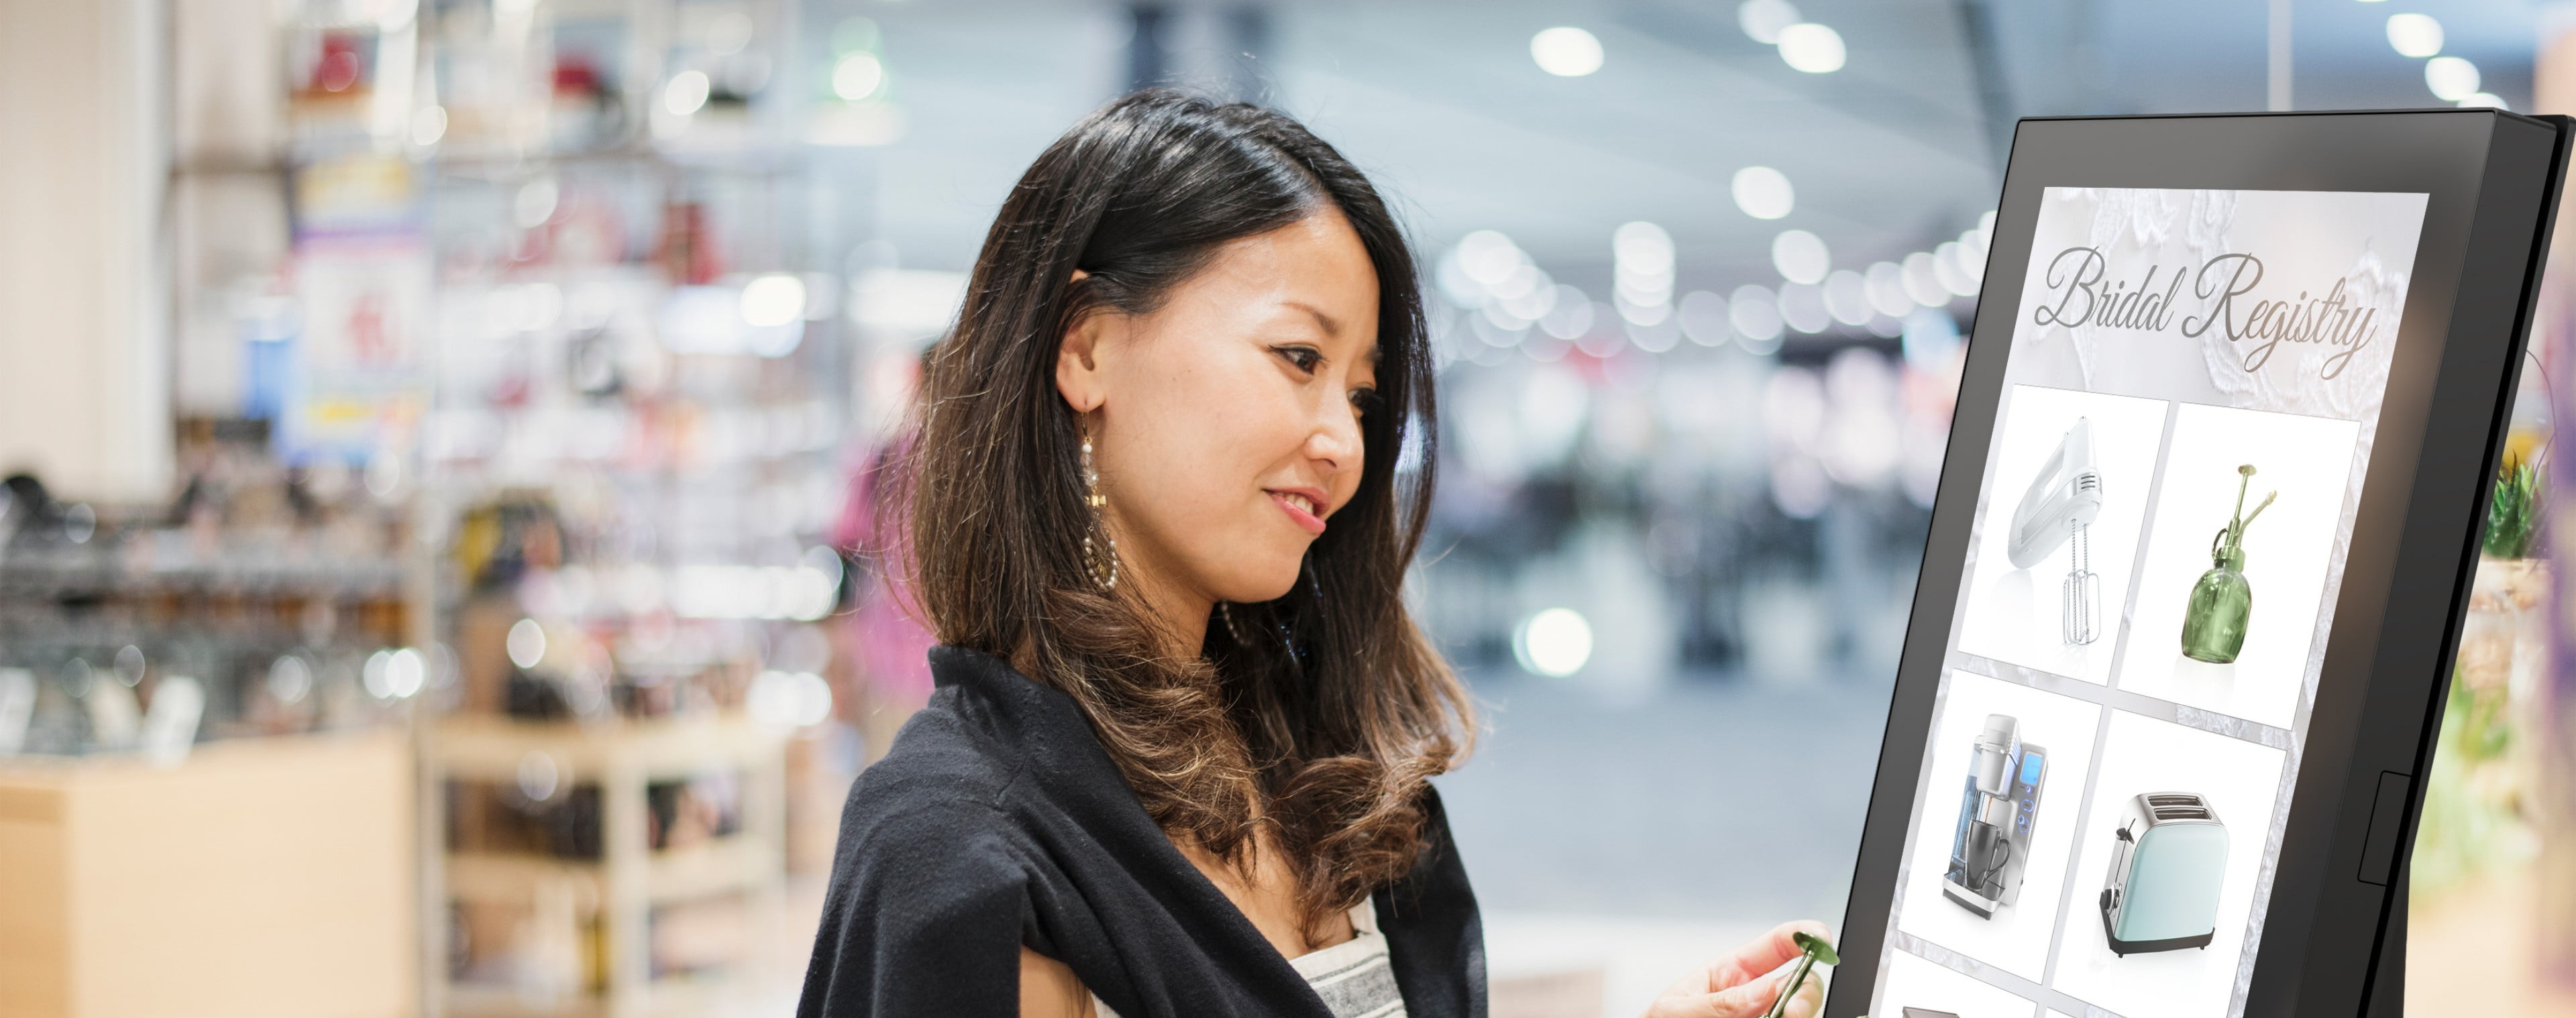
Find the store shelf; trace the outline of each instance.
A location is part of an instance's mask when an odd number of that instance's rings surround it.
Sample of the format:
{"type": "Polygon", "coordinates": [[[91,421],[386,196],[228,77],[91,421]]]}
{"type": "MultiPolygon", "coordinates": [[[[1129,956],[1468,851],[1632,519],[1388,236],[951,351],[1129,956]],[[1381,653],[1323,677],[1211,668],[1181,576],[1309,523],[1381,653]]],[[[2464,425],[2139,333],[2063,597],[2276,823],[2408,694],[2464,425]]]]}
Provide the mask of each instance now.
{"type": "Polygon", "coordinates": [[[716,768],[774,764],[783,750],[785,736],[737,715],[708,718],[684,718],[618,722],[604,725],[523,722],[497,718],[465,716],[441,721],[431,734],[431,753],[445,773],[459,777],[514,781],[520,766],[532,754],[543,753],[579,783],[610,771],[631,772],[647,780],[689,777],[716,768]]]}
{"type": "Polygon", "coordinates": [[[346,561],[309,548],[275,555],[225,554],[202,556],[169,552],[155,536],[133,548],[14,549],[0,555],[0,595],[93,596],[113,594],[130,596],[217,591],[229,593],[323,595],[339,597],[399,597],[405,577],[403,563],[392,559],[346,561]]]}
{"type": "Polygon", "coordinates": [[[588,994],[541,996],[524,994],[515,989],[474,984],[450,984],[445,1001],[446,1014],[457,1018],[687,1018],[736,1013],[748,986],[742,980],[719,976],[680,976],[655,981],[634,1004],[620,1006],[603,996],[588,994]]]}
{"type": "Polygon", "coordinates": [[[724,894],[741,893],[764,929],[775,924],[784,892],[785,735],[735,714],[586,724],[525,722],[461,715],[434,724],[424,738],[427,779],[433,789],[460,778],[515,784],[523,762],[538,754],[551,761],[564,786],[598,787],[599,859],[563,859],[530,854],[452,851],[434,872],[433,900],[504,907],[532,901],[538,888],[571,886],[571,921],[598,925],[601,993],[537,998],[477,983],[442,984],[440,1010],[455,1015],[588,1015],[636,1018],[665,1014],[701,1014],[736,987],[731,979],[698,975],[652,978],[651,933],[655,909],[724,894]],[[648,787],[657,782],[694,778],[715,771],[739,772],[742,794],[739,830],[707,842],[658,852],[651,850],[648,787]]]}
{"type": "MultiPolygon", "coordinates": [[[[646,900],[655,904],[697,898],[721,892],[765,887],[775,878],[777,845],[752,835],[735,835],[705,845],[654,853],[646,865],[646,900]]],[[[606,896],[605,864],[524,854],[450,853],[446,862],[449,894],[467,900],[525,901],[531,887],[547,881],[572,881],[593,908],[606,896]]]]}

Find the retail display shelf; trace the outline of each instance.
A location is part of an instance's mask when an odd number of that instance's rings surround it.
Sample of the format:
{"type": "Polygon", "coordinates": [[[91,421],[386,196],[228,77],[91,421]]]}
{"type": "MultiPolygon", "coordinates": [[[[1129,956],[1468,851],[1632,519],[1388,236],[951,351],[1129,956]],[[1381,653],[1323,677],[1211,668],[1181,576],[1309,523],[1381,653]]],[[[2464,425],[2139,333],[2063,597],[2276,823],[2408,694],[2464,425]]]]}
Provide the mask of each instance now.
{"type": "Polygon", "coordinates": [[[687,975],[655,980],[644,994],[624,1004],[609,996],[590,994],[532,994],[514,988],[472,984],[450,984],[445,1000],[445,1013],[462,1018],[677,1018],[732,1013],[725,1008],[738,1003],[743,990],[742,980],[723,976],[687,975]]]}
{"type": "Polygon", "coordinates": [[[595,922],[598,954],[554,973],[553,986],[598,985],[599,992],[534,996],[475,982],[442,983],[442,1013],[458,1015],[602,1015],[620,1018],[706,1013],[713,1002],[739,996],[742,987],[721,975],[656,973],[656,913],[723,895],[739,894],[761,929],[776,922],[784,892],[786,734],[731,713],[597,723],[532,722],[466,714],[442,719],[424,731],[425,768],[430,789],[464,778],[519,787],[532,757],[546,760],[556,788],[597,787],[598,856],[592,859],[550,857],[528,853],[451,850],[432,872],[431,898],[465,907],[524,907],[542,888],[570,889],[570,909],[533,922],[556,923],[560,943],[578,942],[595,922]],[[685,847],[655,851],[650,790],[656,783],[688,780],[726,770],[741,775],[740,830],[685,847]]]}
{"type": "Polygon", "coordinates": [[[399,594],[405,578],[403,564],[389,559],[349,561],[317,550],[271,554],[172,555],[152,550],[17,550],[0,554],[0,593],[38,592],[55,597],[117,593],[142,594],[220,590],[259,593],[283,591],[350,596],[399,594]]]}
{"type": "MultiPolygon", "coordinates": [[[[653,853],[646,862],[646,900],[654,904],[692,899],[727,891],[762,888],[775,880],[778,845],[748,834],[728,836],[711,843],[653,853]]],[[[606,891],[604,863],[561,859],[525,853],[450,852],[446,859],[449,894],[462,899],[524,902],[532,886],[549,880],[570,880],[579,889],[575,901],[594,910],[606,891]]]]}
{"type": "Polygon", "coordinates": [[[773,766],[783,751],[785,736],[737,714],[709,717],[653,719],[599,724],[529,722],[476,716],[454,717],[438,722],[430,736],[431,753],[441,771],[456,777],[513,780],[530,754],[543,754],[577,783],[608,772],[629,773],[640,779],[683,778],[721,767],[773,766]]]}

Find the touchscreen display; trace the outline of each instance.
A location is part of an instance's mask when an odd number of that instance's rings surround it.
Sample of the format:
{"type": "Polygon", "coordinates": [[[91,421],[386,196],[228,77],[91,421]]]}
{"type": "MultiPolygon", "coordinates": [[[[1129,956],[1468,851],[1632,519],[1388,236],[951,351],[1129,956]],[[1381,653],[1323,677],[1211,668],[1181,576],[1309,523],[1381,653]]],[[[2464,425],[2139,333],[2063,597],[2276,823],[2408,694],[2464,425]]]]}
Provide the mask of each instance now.
{"type": "Polygon", "coordinates": [[[1987,1017],[2235,1018],[2243,1014],[2286,817],[2426,209],[2424,193],[2046,189],[2006,360],[2004,384],[1870,1014],[1987,1017]]]}

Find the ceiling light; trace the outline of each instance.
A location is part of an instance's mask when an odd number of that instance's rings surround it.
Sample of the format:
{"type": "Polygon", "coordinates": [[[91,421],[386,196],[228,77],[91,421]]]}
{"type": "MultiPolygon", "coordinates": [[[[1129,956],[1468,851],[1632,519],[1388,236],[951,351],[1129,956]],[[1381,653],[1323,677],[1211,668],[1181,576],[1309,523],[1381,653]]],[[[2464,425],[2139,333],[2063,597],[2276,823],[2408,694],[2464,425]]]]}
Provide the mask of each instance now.
{"type": "Polygon", "coordinates": [[[1778,299],[1780,315],[1789,327],[1799,332],[1810,334],[1821,333],[1831,326],[1832,321],[1820,287],[1808,284],[1790,283],[1781,288],[1778,299]]]}
{"type": "Polygon", "coordinates": [[[1497,304],[1514,318],[1524,322],[1536,321],[1553,309],[1557,294],[1554,282],[1545,272],[1534,267],[1526,267],[1506,282],[1509,293],[1496,292],[1497,304]]]}
{"type": "Polygon", "coordinates": [[[1859,273],[1847,269],[1833,272],[1827,278],[1824,285],[1824,296],[1827,309],[1834,319],[1848,325],[1858,326],[1868,324],[1874,312],[1867,283],[1859,273]]]}
{"type": "Polygon", "coordinates": [[[2465,59],[2454,56],[2442,56],[2427,61],[2425,68],[2425,80],[2433,94],[2446,101],[2458,102],[2480,91],[2480,75],[2475,65],[2465,59]]]}
{"type": "Polygon", "coordinates": [[[1723,344],[1729,338],[1728,307],[1725,298],[1709,291],[1692,291],[1682,297],[1677,306],[1678,323],[1683,333],[1695,344],[1711,347],[1723,344]]]}
{"type": "Polygon", "coordinates": [[[1988,234],[1983,228],[1974,228],[1963,232],[1957,239],[1965,254],[1971,257],[1979,264],[1974,267],[1982,269],[1982,262],[1988,252],[1988,234]]]}
{"type": "Polygon", "coordinates": [[[1890,317],[1902,318],[1911,313],[1918,306],[1905,289],[1902,268],[1893,262],[1881,261],[1870,266],[1865,279],[1869,301],[1873,308],[1890,317]]]}
{"type": "Polygon", "coordinates": [[[1517,263],[1507,276],[1487,289],[1490,295],[1505,300],[1520,298],[1552,284],[1552,280],[1544,272],[1524,260],[1517,263]]]}
{"type": "Polygon", "coordinates": [[[1902,283],[1907,295],[1917,303],[1926,307],[1945,307],[1953,297],[1941,283],[1933,254],[1926,252],[1915,252],[1907,256],[1902,263],[1902,283]]]}
{"type": "Polygon", "coordinates": [[[1639,325],[1658,325],[1670,319],[1673,313],[1668,294],[1662,295],[1659,299],[1648,301],[1633,300],[1625,293],[1614,295],[1614,307],[1619,317],[1639,325]]]}
{"type": "Polygon", "coordinates": [[[1653,303],[1669,297],[1675,279],[1668,265],[1659,271],[1649,271],[1622,264],[1615,269],[1616,290],[1642,302],[1653,303]]]}
{"type": "Polygon", "coordinates": [[[1614,233],[1613,244],[1616,264],[1621,273],[1653,276],[1670,276],[1674,260],[1674,244],[1668,233],[1655,223],[1635,221],[1621,225],[1614,233]]]}
{"type": "Polygon", "coordinates": [[[1808,73],[1829,73],[1840,69],[1845,65],[1846,49],[1841,36],[1829,26],[1807,22],[1790,25],[1780,31],[1778,44],[1781,57],[1791,68],[1808,73]]]}
{"type": "Polygon", "coordinates": [[[1772,246],[1772,262],[1784,278],[1794,283],[1815,284],[1823,280],[1831,268],[1830,253],[1824,241],[1809,231],[1793,229],[1784,231],[1776,236],[1772,246]]]}
{"type": "Polygon", "coordinates": [[[1783,29],[1802,20],[1798,10],[1787,0],[1747,0],[1738,7],[1739,27],[1753,40],[1768,45],[1778,44],[1783,29]]]}
{"type": "Polygon", "coordinates": [[[1727,300],[1728,319],[1735,332],[1745,340],[1748,349],[1758,354],[1774,348],[1781,335],[1783,323],[1779,314],[1776,294],[1767,287],[1746,284],[1735,289],[1727,300]]]}
{"type": "Polygon", "coordinates": [[[1459,241],[1456,251],[1460,266],[1469,278],[1486,287],[1497,285],[1510,276],[1520,267],[1525,257],[1506,235],[1494,230],[1478,230],[1468,234],[1459,241]]]}
{"type": "Polygon", "coordinates": [[[2440,52],[2444,44],[2444,34],[2439,22],[2430,16],[2418,13],[2401,13],[2389,17],[2386,24],[2386,33],[2391,46],[2401,55],[2416,58],[2432,57],[2440,52]]]}
{"type": "Polygon", "coordinates": [[[1537,318],[1539,326],[1545,333],[1559,339],[1572,340],[1580,337],[1590,330],[1595,320],[1594,305],[1580,289],[1567,285],[1560,284],[1552,287],[1549,308],[1537,318]]]}
{"type": "Polygon", "coordinates": [[[1981,282],[1985,268],[1986,252],[1981,243],[1983,237],[1976,231],[1971,230],[1961,234],[1961,240],[1945,246],[1953,250],[1953,261],[1957,268],[1971,279],[1981,282]]]}
{"type": "Polygon", "coordinates": [[[1770,167],[1757,165],[1743,168],[1734,175],[1732,182],[1732,195],[1738,207],[1748,215],[1758,219],[1773,220],[1785,217],[1794,208],[1794,190],[1788,178],[1780,171],[1770,167]]]}
{"type": "Polygon", "coordinates": [[[1632,322],[1623,330],[1629,342],[1644,352],[1658,354],[1672,350],[1679,342],[1683,334],[1678,323],[1668,317],[1652,322],[1632,322]]]}
{"type": "Polygon", "coordinates": [[[1933,258],[1936,278],[1942,287],[1955,296],[1974,296],[1979,290],[1979,281],[1975,275],[1962,268],[1959,261],[1959,245],[1955,242],[1946,242],[1936,247],[1933,258]]]}
{"type": "Polygon", "coordinates": [[[1586,30],[1568,26],[1547,28],[1536,34],[1530,42],[1531,55],[1540,68],[1550,74],[1567,77],[1585,76],[1596,72],[1603,64],[1603,50],[1597,38],[1586,30]]]}
{"type": "Polygon", "coordinates": [[[2501,97],[2489,92],[2477,92],[2458,101],[2457,105],[2463,108],[2490,108],[2502,110],[2510,108],[2501,97]]]}

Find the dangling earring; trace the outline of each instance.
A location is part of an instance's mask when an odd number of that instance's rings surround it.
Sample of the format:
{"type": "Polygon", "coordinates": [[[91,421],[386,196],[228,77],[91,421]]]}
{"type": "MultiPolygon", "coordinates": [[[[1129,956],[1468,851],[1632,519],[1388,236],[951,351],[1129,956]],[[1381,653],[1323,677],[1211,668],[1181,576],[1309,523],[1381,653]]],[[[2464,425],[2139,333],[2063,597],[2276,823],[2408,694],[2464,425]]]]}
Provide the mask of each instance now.
{"type": "Polygon", "coordinates": [[[1226,602],[1219,602],[1217,606],[1217,612],[1224,626],[1235,644],[1240,647],[1249,645],[1230,609],[1230,604],[1226,602]]]}
{"type": "Polygon", "coordinates": [[[1083,537],[1083,556],[1086,567],[1097,584],[1105,591],[1114,589],[1118,579],[1118,563],[1114,537],[1108,533],[1101,511],[1107,502],[1099,490],[1099,477],[1094,461],[1092,440],[1085,433],[1080,448],[1080,465],[1086,485],[1086,502],[1092,514],[1090,532],[1083,537]]]}

